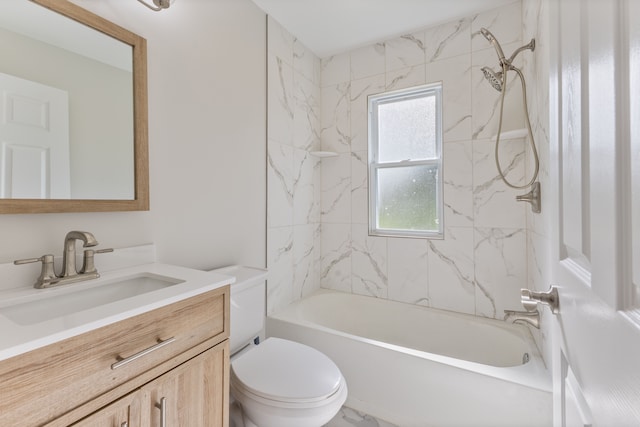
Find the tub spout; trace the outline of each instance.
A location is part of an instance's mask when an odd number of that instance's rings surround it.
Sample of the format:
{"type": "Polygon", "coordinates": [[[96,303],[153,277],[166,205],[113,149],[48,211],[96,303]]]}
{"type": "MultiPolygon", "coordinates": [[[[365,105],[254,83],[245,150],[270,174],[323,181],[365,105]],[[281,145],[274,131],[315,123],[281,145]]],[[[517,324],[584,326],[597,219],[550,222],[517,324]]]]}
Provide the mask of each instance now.
{"type": "Polygon", "coordinates": [[[509,323],[521,323],[528,324],[538,329],[540,328],[540,315],[537,310],[533,311],[524,311],[504,310],[505,315],[504,320],[509,323]]]}

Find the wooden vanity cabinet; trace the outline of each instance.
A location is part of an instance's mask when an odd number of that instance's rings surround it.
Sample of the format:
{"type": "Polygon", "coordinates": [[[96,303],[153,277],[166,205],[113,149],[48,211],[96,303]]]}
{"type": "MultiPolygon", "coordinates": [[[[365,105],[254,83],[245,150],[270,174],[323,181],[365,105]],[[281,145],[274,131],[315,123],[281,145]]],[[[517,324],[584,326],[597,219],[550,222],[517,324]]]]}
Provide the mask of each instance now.
{"type": "Polygon", "coordinates": [[[160,410],[156,406],[164,396],[167,419],[166,427],[226,427],[228,423],[229,352],[228,348],[229,326],[229,286],[225,286],[130,318],[63,341],[0,362],[0,426],[45,427],[87,426],[98,427],[162,427],[159,421],[160,410]],[[114,370],[113,364],[164,341],[172,341],[114,370]]]}
{"type": "Polygon", "coordinates": [[[168,426],[199,427],[224,427],[228,426],[227,396],[225,384],[228,384],[228,342],[225,341],[177,367],[126,396],[72,425],[76,427],[162,427],[168,426]]]}
{"type": "Polygon", "coordinates": [[[72,425],[75,427],[131,427],[139,425],[134,421],[140,419],[140,401],[138,393],[134,392],[116,401],[86,418],[72,425]]]}
{"type": "Polygon", "coordinates": [[[226,342],[202,354],[142,387],[140,391],[141,397],[141,427],[181,426],[188,427],[226,427],[228,423],[227,412],[228,402],[223,386],[228,383],[228,343],[226,342]],[[165,423],[161,423],[161,415],[164,409],[165,423]]]}

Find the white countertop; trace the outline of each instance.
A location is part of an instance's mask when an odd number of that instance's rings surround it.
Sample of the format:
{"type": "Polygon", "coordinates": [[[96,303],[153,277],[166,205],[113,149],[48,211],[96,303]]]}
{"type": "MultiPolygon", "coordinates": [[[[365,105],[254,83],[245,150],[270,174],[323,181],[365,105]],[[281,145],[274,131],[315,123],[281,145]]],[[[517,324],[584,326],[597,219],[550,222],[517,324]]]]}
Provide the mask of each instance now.
{"type": "Polygon", "coordinates": [[[0,360],[4,360],[35,349],[112,324],[117,322],[235,282],[235,277],[212,272],[208,272],[159,263],[148,263],[102,272],[100,278],[46,289],[36,289],[31,285],[0,290],[0,308],[28,301],[35,298],[52,297],[105,284],[145,273],[179,279],[183,282],[167,287],[81,311],[29,325],[20,325],[0,314],[0,360]]]}

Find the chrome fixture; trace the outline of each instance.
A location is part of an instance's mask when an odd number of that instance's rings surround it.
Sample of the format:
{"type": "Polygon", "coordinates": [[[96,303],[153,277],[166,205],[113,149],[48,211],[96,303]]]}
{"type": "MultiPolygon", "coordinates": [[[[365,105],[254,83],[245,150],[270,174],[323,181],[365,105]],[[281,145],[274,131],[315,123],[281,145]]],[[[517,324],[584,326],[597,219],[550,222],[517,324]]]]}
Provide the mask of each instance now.
{"type": "Polygon", "coordinates": [[[94,260],[95,254],[111,252],[114,249],[106,249],[98,250],[88,249],[84,251],[83,264],[82,269],[78,272],[76,268],[76,249],[75,244],[76,240],[83,240],[83,247],[92,247],[98,245],[97,241],[91,233],[80,231],[71,231],[65,235],[63,257],[63,265],[61,275],[56,275],[54,265],[54,257],[51,253],[41,257],[13,261],[15,265],[41,262],[42,266],[40,274],[33,286],[39,289],[93,279],[100,277],[95,267],[94,260]]]}
{"type": "Polygon", "coordinates": [[[50,254],[46,254],[39,258],[35,258],[16,260],[14,262],[15,265],[18,265],[30,263],[41,262],[42,264],[41,272],[34,285],[35,288],[45,288],[51,286],[59,280],[58,276],[55,274],[54,267],[54,256],[50,254]]]}
{"type": "Polygon", "coordinates": [[[535,39],[531,39],[529,43],[515,50],[511,56],[507,59],[499,43],[493,34],[485,28],[481,28],[480,32],[493,46],[496,51],[498,57],[501,70],[497,72],[488,67],[484,67],[481,69],[485,77],[494,88],[501,93],[500,110],[500,115],[494,155],[497,168],[500,175],[505,184],[510,187],[516,189],[525,189],[530,187],[536,183],[539,170],[539,160],[528,113],[526,89],[526,83],[522,71],[513,65],[513,61],[519,53],[525,50],[535,51],[535,39]],[[532,178],[524,185],[516,185],[508,181],[500,165],[499,156],[499,152],[500,136],[502,131],[504,107],[504,102],[506,93],[507,79],[509,71],[515,71],[520,79],[523,96],[523,107],[525,114],[525,120],[534,162],[534,172],[532,178]]]}
{"type": "Polygon", "coordinates": [[[540,313],[538,310],[538,301],[527,298],[524,298],[524,291],[529,291],[525,289],[521,289],[521,303],[526,311],[504,310],[504,320],[509,323],[519,323],[528,324],[538,329],[540,328],[540,313]]]}
{"type": "Polygon", "coordinates": [[[540,184],[538,181],[533,184],[531,191],[523,195],[516,196],[516,201],[523,201],[527,202],[531,204],[531,211],[535,213],[541,213],[541,195],[540,184]]]}
{"type": "Polygon", "coordinates": [[[502,75],[503,75],[502,71],[495,72],[488,67],[483,67],[481,70],[486,78],[489,82],[496,90],[501,92],[503,87],[502,80],[502,75]]]}
{"type": "Polygon", "coordinates": [[[524,311],[504,310],[504,320],[509,323],[519,323],[528,324],[538,329],[540,328],[540,314],[538,310],[532,311],[524,311]]]}
{"type": "Polygon", "coordinates": [[[63,268],[61,273],[61,277],[67,277],[78,274],[76,267],[76,240],[83,240],[83,247],[92,247],[97,245],[98,243],[94,236],[90,232],[72,231],[66,234],[64,242],[63,259],[63,268]]]}
{"type": "MultiPolygon", "coordinates": [[[[509,59],[506,59],[503,51],[500,44],[495,37],[490,31],[485,28],[481,28],[480,31],[483,36],[492,44],[498,56],[500,64],[501,66],[504,62],[511,67],[515,68],[512,63],[516,56],[524,50],[528,50],[535,51],[535,39],[531,39],[529,43],[515,50],[512,54],[509,59]]],[[[500,91],[502,89],[497,89],[500,91]]]]}
{"type": "Polygon", "coordinates": [[[118,361],[111,365],[111,369],[114,370],[126,365],[149,354],[162,348],[176,341],[176,337],[170,337],[169,339],[163,340],[158,339],[158,343],[135,354],[125,358],[118,356],[118,361]]]}
{"type": "Polygon", "coordinates": [[[553,314],[559,313],[559,296],[557,288],[555,286],[551,286],[547,292],[538,292],[532,291],[528,289],[521,289],[521,300],[524,304],[525,302],[530,303],[540,303],[544,304],[548,306],[553,314]]]}
{"type": "Polygon", "coordinates": [[[480,31],[483,36],[492,44],[496,51],[499,58],[500,63],[502,64],[505,60],[505,56],[500,44],[490,31],[485,28],[481,28],[480,31]]]}
{"type": "Polygon", "coordinates": [[[162,11],[160,10],[168,9],[175,0],[151,0],[153,1],[153,5],[152,5],[148,3],[144,0],[137,0],[141,3],[150,9],[154,11],[162,11]]]}
{"type": "Polygon", "coordinates": [[[540,325],[540,314],[538,310],[538,302],[521,298],[521,302],[526,311],[504,310],[504,320],[509,323],[525,323],[539,329],[540,325]]]}

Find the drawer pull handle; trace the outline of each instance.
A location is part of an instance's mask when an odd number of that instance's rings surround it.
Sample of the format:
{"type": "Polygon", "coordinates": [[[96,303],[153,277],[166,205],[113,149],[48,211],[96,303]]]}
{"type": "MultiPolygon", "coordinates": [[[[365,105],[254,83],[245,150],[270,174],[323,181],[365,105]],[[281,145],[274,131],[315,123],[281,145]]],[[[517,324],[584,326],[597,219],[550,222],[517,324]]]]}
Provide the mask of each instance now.
{"type": "Polygon", "coordinates": [[[174,336],[163,341],[158,342],[157,344],[141,351],[133,355],[123,359],[116,362],[111,365],[111,369],[114,370],[123,366],[133,361],[145,356],[150,353],[159,349],[175,341],[176,339],[174,336]]]}
{"type": "Polygon", "coordinates": [[[129,422],[125,421],[121,424],[121,427],[128,427],[128,423],[129,422]]]}
{"type": "Polygon", "coordinates": [[[160,409],[160,427],[166,427],[166,397],[162,397],[159,404],[156,404],[156,408],[160,409]]]}

